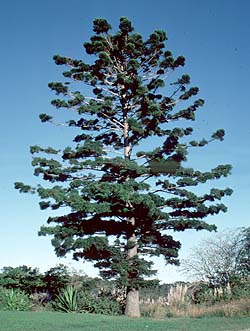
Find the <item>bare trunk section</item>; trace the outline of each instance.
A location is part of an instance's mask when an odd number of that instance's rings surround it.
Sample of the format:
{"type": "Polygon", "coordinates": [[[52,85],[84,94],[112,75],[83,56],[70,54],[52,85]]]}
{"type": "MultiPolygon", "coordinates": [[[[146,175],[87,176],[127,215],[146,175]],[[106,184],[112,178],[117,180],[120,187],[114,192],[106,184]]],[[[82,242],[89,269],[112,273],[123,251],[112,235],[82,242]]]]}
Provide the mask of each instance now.
{"type": "MultiPolygon", "coordinates": [[[[140,317],[139,295],[139,290],[134,288],[130,286],[127,287],[126,296],[126,300],[125,315],[129,317],[140,317]]],[[[136,242],[136,239],[135,234],[132,234],[130,238],[129,238],[127,242],[129,249],[128,247],[127,254],[127,258],[128,260],[132,258],[137,255],[138,251],[138,246],[136,242]]],[[[129,222],[133,225],[135,224],[135,220],[136,219],[132,218],[131,219],[127,221],[129,222]]]]}
{"type": "MultiPolygon", "coordinates": [[[[128,286],[126,292],[126,300],[125,315],[129,317],[140,317],[139,294],[139,290],[134,288],[130,286],[128,286]]],[[[129,144],[129,137],[128,133],[129,129],[127,121],[127,109],[124,113],[124,158],[126,159],[130,159],[131,148],[129,144]]],[[[138,245],[137,247],[136,237],[134,233],[132,233],[127,240],[127,247],[128,245],[127,254],[127,258],[128,260],[132,258],[138,254],[138,245]]],[[[126,220],[128,221],[126,222],[134,226],[135,224],[135,220],[133,216],[132,218],[126,220]]],[[[130,202],[128,200],[127,203],[128,207],[130,206],[130,202]]],[[[126,179],[129,180],[129,178],[126,179]]]]}
{"type": "Polygon", "coordinates": [[[126,296],[126,300],[125,315],[131,317],[140,317],[139,297],[139,291],[128,287],[127,290],[126,296]]]}
{"type": "Polygon", "coordinates": [[[129,130],[128,126],[127,119],[125,116],[124,123],[124,158],[126,159],[130,159],[130,153],[131,147],[129,146],[128,135],[128,128],[129,130]]]}

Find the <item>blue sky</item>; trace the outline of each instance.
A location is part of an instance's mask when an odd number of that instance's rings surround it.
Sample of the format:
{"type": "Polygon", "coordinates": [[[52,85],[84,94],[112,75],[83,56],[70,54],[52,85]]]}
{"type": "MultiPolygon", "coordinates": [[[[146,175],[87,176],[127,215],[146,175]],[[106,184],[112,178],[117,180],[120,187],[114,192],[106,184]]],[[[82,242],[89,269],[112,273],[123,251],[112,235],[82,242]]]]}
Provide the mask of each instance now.
{"type": "MultiPolygon", "coordinates": [[[[47,87],[48,82],[61,80],[60,69],[52,61],[53,54],[57,54],[79,58],[84,55],[82,44],[90,38],[93,19],[97,17],[108,18],[115,31],[120,16],[126,16],[131,19],[136,30],[146,37],[155,29],[162,29],[166,31],[169,38],[167,46],[176,55],[184,55],[187,59],[184,71],[190,74],[193,84],[200,87],[200,97],[205,99],[206,103],[199,113],[195,125],[197,135],[202,138],[208,136],[220,127],[226,129],[226,137],[224,143],[213,143],[199,153],[193,154],[192,161],[197,169],[207,170],[219,164],[231,163],[234,168],[231,176],[218,183],[218,187],[231,187],[234,191],[234,195],[224,201],[228,206],[228,212],[207,220],[216,223],[219,231],[229,227],[249,226],[250,188],[250,176],[249,172],[250,152],[249,80],[250,74],[249,58],[250,50],[250,26],[249,22],[250,2],[246,0],[182,0],[178,1],[160,0],[156,1],[138,0],[119,1],[109,0],[86,1],[82,0],[48,0],[38,1],[26,0],[20,1],[9,0],[1,3],[0,21],[1,47],[0,57],[1,75],[0,85],[1,103],[0,137],[1,159],[0,203],[1,209],[0,221],[1,229],[0,252],[0,267],[11,265],[16,266],[25,264],[45,270],[61,262],[69,264],[72,260],[59,260],[55,257],[49,238],[38,237],[37,232],[41,225],[45,223],[49,212],[40,211],[37,197],[19,194],[13,187],[15,180],[33,184],[35,180],[30,162],[29,145],[56,146],[61,143],[65,146],[69,144],[71,135],[68,129],[41,124],[38,118],[39,113],[54,111],[50,105],[50,100],[54,97],[47,87]]],[[[177,236],[183,243],[180,257],[185,257],[189,248],[207,234],[187,232],[177,236]]],[[[160,279],[166,282],[174,281],[183,277],[172,268],[165,267],[160,260],[157,264],[160,279]]],[[[93,275],[93,271],[88,265],[79,263],[73,266],[93,275]]]]}

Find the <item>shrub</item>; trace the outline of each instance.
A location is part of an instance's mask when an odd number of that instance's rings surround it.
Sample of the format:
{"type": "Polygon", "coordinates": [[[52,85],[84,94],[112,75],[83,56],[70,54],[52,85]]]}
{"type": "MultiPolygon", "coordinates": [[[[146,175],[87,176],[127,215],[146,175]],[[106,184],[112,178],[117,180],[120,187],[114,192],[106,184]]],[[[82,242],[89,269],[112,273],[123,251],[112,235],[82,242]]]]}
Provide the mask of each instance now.
{"type": "Polygon", "coordinates": [[[64,265],[63,264],[59,264],[45,272],[43,279],[43,281],[45,285],[44,290],[45,290],[49,293],[50,297],[50,299],[56,299],[57,295],[64,289],[69,285],[70,277],[70,272],[68,268],[64,265]]]}
{"type": "Polygon", "coordinates": [[[122,314],[123,310],[123,302],[118,303],[116,296],[114,295],[109,291],[103,291],[98,295],[97,299],[97,303],[95,313],[99,314],[112,315],[118,315],[122,314]]]}
{"type": "Polygon", "coordinates": [[[248,279],[243,279],[235,284],[232,288],[232,296],[234,299],[249,298],[250,296],[250,278],[246,278],[248,279]]]}
{"type": "Polygon", "coordinates": [[[32,307],[32,311],[52,311],[54,310],[50,301],[51,299],[51,297],[49,293],[47,292],[38,292],[31,294],[29,297],[33,305],[32,307]]]}
{"type": "Polygon", "coordinates": [[[60,291],[52,305],[55,310],[69,313],[76,312],[84,312],[100,314],[111,315],[118,315],[122,314],[122,310],[121,306],[117,301],[115,297],[109,292],[103,291],[96,295],[89,291],[80,291],[72,286],[69,286],[64,289],[60,291]]]}
{"type": "Polygon", "coordinates": [[[2,272],[0,275],[0,285],[8,289],[18,289],[23,292],[29,295],[30,294],[43,289],[45,284],[44,285],[42,273],[41,275],[38,268],[32,268],[25,266],[13,267],[3,267],[2,272]]]}
{"type": "Polygon", "coordinates": [[[1,285],[0,288],[0,309],[1,309],[5,308],[6,304],[5,301],[6,303],[6,297],[5,295],[6,291],[1,285]]]}
{"type": "Polygon", "coordinates": [[[79,293],[78,300],[79,307],[81,312],[86,312],[99,314],[110,315],[118,315],[122,314],[122,307],[116,299],[117,298],[108,291],[103,291],[96,295],[89,291],[83,291],[79,293]]]}
{"type": "Polygon", "coordinates": [[[77,298],[77,290],[72,287],[73,286],[69,286],[64,289],[62,289],[56,297],[56,299],[53,304],[54,309],[59,311],[68,312],[77,312],[79,311],[78,307],[77,298]]]}
{"type": "Polygon", "coordinates": [[[31,300],[29,299],[28,295],[23,292],[19,290],[16,290],[10,289],[5,291],[5,295],[3,305],[5,309],[9,310],[13,310],[24,311],[31,310],[32,306],[31,300]]]}

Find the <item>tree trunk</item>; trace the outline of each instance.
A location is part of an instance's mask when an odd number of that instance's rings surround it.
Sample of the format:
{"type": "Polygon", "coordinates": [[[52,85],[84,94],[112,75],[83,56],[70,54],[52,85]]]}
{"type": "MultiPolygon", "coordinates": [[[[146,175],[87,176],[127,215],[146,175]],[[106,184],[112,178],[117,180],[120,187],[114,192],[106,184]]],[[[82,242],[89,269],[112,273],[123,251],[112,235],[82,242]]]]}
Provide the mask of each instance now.
{"type": "MultiPolygon", "coordinates": [[[[128,286],[126,292],[126,298],[125,315],[129,317],[140,317],[139,296],[139,290],[132,287],[128,286]]],[[[126,103],[125,99],[123,103],[124,109],[124,114],[123,112],[124,120],[124,158],[128,160],[130,159],[131,147],[129,144],[129,128],[127,118],[128,109],[125,105],[126,103]]],[[[127,258],[128,260],[132,258],[138,254],[138,246],[136,241],[136,237],[134,233],[131,233],[127,239],[128,248],[127,252],[127,258]]],[[[126,222],[134,226],[135,224],[135,218],[133,217],[126,220],[128,221],[126,222]]],[[[130,207],[130,203],[131,202],[127,201],[127,206],[130,207]]],[[[126,178],[126,181],[130,179],[126,178]]]]}
{"type": "MultiPolygon", "coordinates": [[[[125,315],[129,317],[140,317],[139,296],[139,290],[134,288],[130,286],[127,287],[126,296],[126,300],[125,315]]],[[[138,246],[136,242],[136,238],[135,234],[132,234],[128,240],[128,247],[132,247],[127,249],[127,258],[128,260],[132,258],[138,254],[138,246]]],[[[127,221],[133,225],[135,224],[135,220],[133,217],[127,221]]]]}
{"type": "Polygon", "coordinates": [[[139,297],[139,291],[128,287],[127,289],[126,300],[125,315],[129,317],[140,317],[139,297]]]}

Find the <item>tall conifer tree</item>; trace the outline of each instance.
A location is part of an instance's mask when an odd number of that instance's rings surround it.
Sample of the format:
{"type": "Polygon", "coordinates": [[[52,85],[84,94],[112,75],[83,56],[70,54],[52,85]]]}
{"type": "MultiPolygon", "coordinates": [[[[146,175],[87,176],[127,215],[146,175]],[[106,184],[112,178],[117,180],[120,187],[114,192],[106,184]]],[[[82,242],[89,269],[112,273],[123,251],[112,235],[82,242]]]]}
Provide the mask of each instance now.
{"type": "MultiPolygon", "coordinates": [[[[197,109],[205,104],[202,99],[196,99],[199,89],[195,87],[189,87],[190,77],[185,73],[166,87],[165,83],[169,80],[169,74],[185,64],[184,56],[174,58],[171,52],[165,49],[166,33],[157,29],[145,41],[140,34],[135,33],[130,21],[126,17],[121,17],[118,32],[111,34],[111,25],[104,19],[95,19],[93,26],[94,35],[84,45],[86,52],[94,57],[91,64],[75,59],[58,55],[54,56],[55,64],[68,67],[68,71],[63,72],[64,82],[53,82],[48,85],[59,97],[51,102],[55,107],[75,111],[80,117],[67,121],[67,125],[79,130],[71,146],[61,151],[48,147],[31,146],[31,154],[40,154],[32,159],[36,175],[51,183],[51,187],[39,185],[34,188],[19,182],[14,185],[22,192],[33,192],[39,194],[41,210],[49,208],[55,210],[65,206],[71,209],[67,214],[48,218],[48,225],[41,228],[40,235],[53,235],[52,241],[56,254],[60,257],[72,252],[73,258],[94,261],[94,265],[99,268],[102,276],[119,280],[127,288],[125,313],[129,316],[139,316],[139,289],[145,276],[154,274],[151,263],[147,257],[163,256],[167,264],[177,264],[180,245],[172,236],[172,231],[183,231],[189,229],[214,231],[215,227],[204,220],[207,216],[227,211],[224,204],[214,202],[233,192],[229,189],[212,189],[206,194],[198,195],[191,189],[201,183],[227,176],[230,172],[231,165],[219,165],[210,171],[204,172],[185,167],[189,148],[194,147],[201,148],[213,140],[223,140],[224,132],[221,128],[212,135],[211,139],[189,140],[193,128],[185,126],[185,121],[194,121],[197,109]],[[76,91],[75,84],[79,85],[76,91]]],[[[41,122],[55,122],[50,115],[40,114],[41,122]]]]}

